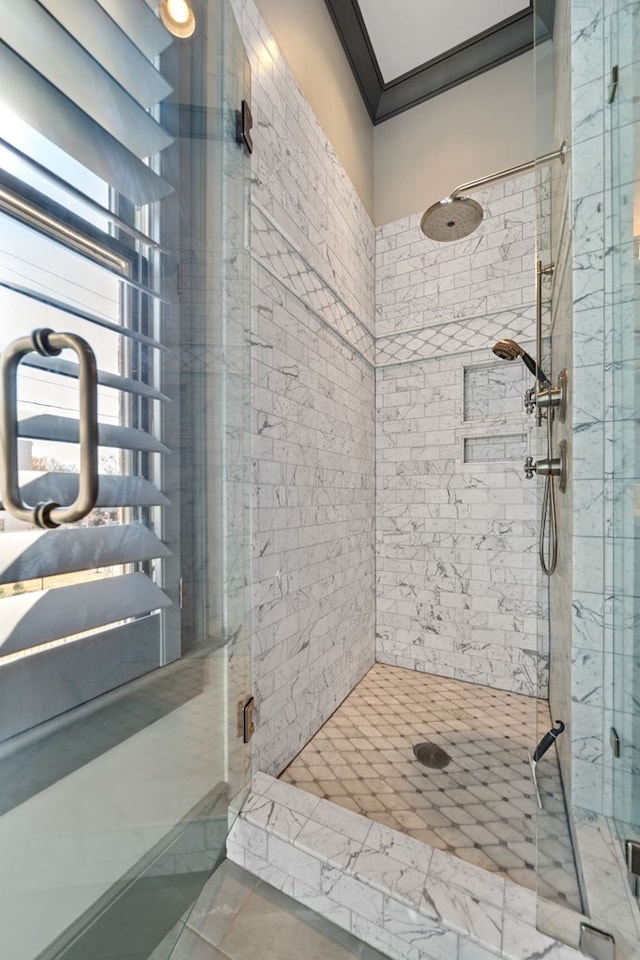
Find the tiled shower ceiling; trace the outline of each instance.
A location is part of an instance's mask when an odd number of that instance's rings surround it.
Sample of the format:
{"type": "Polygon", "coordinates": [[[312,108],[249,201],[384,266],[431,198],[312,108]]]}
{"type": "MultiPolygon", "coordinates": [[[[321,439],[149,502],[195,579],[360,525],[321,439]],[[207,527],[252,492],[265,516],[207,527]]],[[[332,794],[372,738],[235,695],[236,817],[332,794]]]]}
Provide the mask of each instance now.
{"type": "Polygon", "coordinates": [[[533,45],[534,31],[539,42],[550,35],[554,0],[536,0],[534,17],[533,0],[460,0],[445,5],[439,0],[331,0],[325,0],[373,122],[378,123],[529,50],[533,45]]]}

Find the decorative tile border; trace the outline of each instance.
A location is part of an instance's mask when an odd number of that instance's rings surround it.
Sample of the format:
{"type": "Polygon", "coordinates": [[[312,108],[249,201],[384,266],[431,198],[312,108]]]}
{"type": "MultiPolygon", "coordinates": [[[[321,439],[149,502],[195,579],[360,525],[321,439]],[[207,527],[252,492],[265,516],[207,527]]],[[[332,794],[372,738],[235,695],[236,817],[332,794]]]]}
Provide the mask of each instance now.
{"type": "Polygon", "coordinates": [[[535,928],[536,902],[535,893],[404,835],[263,774],[255,774],[252,791],[228,838],[227,857],[257,876],[294,897],[396,960],[477,960],[501,957],[510,960],[578,960],[582,955],[572,948],[539,933],[535,928]]]}
{"type": "Polygon", "coordinates": [[[518,340],[530,340],[534,329],[535,317],[535,305],[529,303],[520,310],[511,310],[459,320],[447,321],[441,324],[376,338],[376,367],[416,361],[471,350],[490,350],[497,340],[506,336],[518,340]]]}
{"type": "Polygon", "coordinates": [[[255,202],[252,206],[252,233],[251,250],[253,259],[286,287],[371,365],[374,361],[374,337],[363,322],[349,307],[327,279],[315,269],[294,242],[268,213],[255,202]]]}

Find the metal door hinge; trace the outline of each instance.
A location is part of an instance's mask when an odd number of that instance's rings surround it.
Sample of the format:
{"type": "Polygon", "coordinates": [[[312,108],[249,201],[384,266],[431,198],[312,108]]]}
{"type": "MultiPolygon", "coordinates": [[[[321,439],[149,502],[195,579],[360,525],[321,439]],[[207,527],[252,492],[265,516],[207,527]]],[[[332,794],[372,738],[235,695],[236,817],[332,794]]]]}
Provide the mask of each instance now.
{"type": "Polygon", "coordinates": [[[237,113],[237,142],[244,145],[250,155],[253,151],[253,144],[250,132],[253,126],[253,120],[251,110],[247,101],[242,99],[241,109],[237,113]]]}
{"type": "Polygon", "coordinates": [[[620,738],[615,728],[611,726],[610,731],[610,741],[614,758],[620,758],[621,754],[621,743],[620,738]]]}
{"type": "Polygon", "coordinates": [[[591,960],[615,960],[615,940],[613,936],[608,933],[583,922],[580,926],[580,949],[584,955],[593,959],[591,960]]]}
{"type": "Polygon", "coordinates": [[[178,583],[178,605],[179,609],[183,610],[183,579],[184,578],[180,577],[178,583]]]}
{"type": "Polygon", "coordinates": [[[619,66],[615,64],[612,68],[611,79],[609,87],[608,102],[610,104],[614,103],[619,85],[619,66]]]}
{"type": "Polygon", "coordinates": [[[633,894],[636,897],[640,897],[640,841],[625,840],[625,857],[633,894]]]}
{"type": "Polygon", "coordinates": [[[238,705],[238,732],[244,743],[248,743],[255,732],[255,722],[254,718],[255,704],[254,696],[244,701],[240,701],[238,705]]]}

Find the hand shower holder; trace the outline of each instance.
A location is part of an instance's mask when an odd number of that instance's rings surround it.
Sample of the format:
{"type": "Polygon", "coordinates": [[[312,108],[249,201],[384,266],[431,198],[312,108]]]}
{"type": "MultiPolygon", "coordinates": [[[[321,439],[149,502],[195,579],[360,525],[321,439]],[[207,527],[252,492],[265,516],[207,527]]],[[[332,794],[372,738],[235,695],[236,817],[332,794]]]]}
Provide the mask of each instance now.
{"type": "Polygon", "coordinates": [[[533,457],[531,456],[526,457],[524,466],[526,479],[532,479],[535,473],[539,476],[549,476],[558,478],[558,488],[563,494],[566,490],[567,480],[567,445],[565,440],[562,440],[559,445],[559,456],[548,458],[541,458],[534,462],[533,457]]]}
{"type": "MultiPolygon", "coordinates": [[[[555,411],[560,422],[564,423],[566,419],[568,384],[568,374],[565,368],[560,373],[558,380],[558,384],[555,388],[550,384],[543,389],[536,392],[535,397],[535,405],[538,410],[555,411]]],[[[529,405],[525,399],[526,406],[529,411],[529,405]]]]}

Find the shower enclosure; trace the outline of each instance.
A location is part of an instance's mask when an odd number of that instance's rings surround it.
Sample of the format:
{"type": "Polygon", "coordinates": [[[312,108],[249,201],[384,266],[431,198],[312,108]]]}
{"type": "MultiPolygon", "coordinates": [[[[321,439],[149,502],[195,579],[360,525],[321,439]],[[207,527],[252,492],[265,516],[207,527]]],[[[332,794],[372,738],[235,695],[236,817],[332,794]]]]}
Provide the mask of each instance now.
{"type": "Polygon", "coordinates": [[[184,915],[224,851],[227,830],[250,780],[246,452],[248,397],[248,149],[241,130],[250,94],[246,56],[231,10],[223,0],[194,0],[195,33],[181,40],[162,25],[152,0],[92,0],[79,4],[2,0],[0,190],[0,352],[21,358],[3,367],[2,457],[4,482],[0,512],[0,910],[2,955],[12,960],[169,957],[184,915]],[[74,521],[57,526],[74,500],[74,521]]]}
{"type": "MultiPolygon", "coordinates": [[[[640,934],[638,895],[640,808],[640,665],[637,636],[637,361],[639,217],[638,106],[640,16],[637,3],[557,2],[553,19],[547,3],[535,3],[540,31],[535,50],[538,153],[560,138],[568,140],[568,163],[538,170],[537,260],[555,265],[544,286],[543,366],[555,381],[562,368],[568,368],[568,407],[565,423],[553,423],[553,444],[566,443],[568,460],[567,491],[557,496],[558,560],[555,575],[540,587],[549,591],[550,711],[566,723],[566,732],[558,741],[558,751],[587,924],[603,932],[580,931],[580,917],[538,901],[538,926],[546,932],[592,951],[594,942],[612,951],[611,936],[621,957],[634,956],[640,934]]],[[[540,644],[548,630],[545,618],[540,619],[540,644]]]]}

